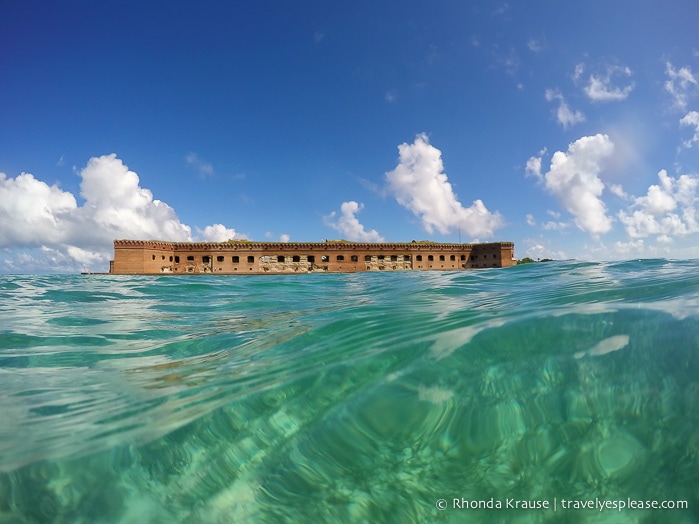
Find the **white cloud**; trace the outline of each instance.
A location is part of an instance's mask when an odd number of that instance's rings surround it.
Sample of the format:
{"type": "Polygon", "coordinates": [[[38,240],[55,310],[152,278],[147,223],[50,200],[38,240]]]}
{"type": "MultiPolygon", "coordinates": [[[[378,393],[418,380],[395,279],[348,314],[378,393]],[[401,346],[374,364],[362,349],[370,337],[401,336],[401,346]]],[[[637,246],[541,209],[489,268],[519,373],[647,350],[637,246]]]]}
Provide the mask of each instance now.
{"type": "Polygon", "coordinates": [[[619,255],[631,256],[635,255],[638,256],[643,254],[645,250],[644,239],[638,239],[636,240],[632,240],[625,242],[618,241],[614,243],[614,251],[619,255]]]}
{"type": "Polygon", "coordinates": [[[616,101],[621,101],[626,99],[636,85],[632,82],[623,87],[617,87],[612,85],[613,77],[620,76],[629,77],[633,74],[629,67],[613,66],[608,66],[604,74],[591,74],[587,84],[584,88],[584,91],[591,100],[599,102],[616,101]]]}
{"type": "Polygon", "coordinates": [[[340,232],[346,240],[366,242],[383,242],[384,240],[376,230],[365,231],[364,227],[359,221],[355,215],[363,209],[363,205],[353,201],[348,201],[341,204],[341,215],[335,221],[336,212],[332,212],[324,218],[324,222],[330,227],[340,232]]]}
{"type": "Polygon", "coordinates": [[[44,244],[57,244],[65,242],[71,234],[72,222],[78,209],[76,199],[71,193],[63,191],[56,185],[49,186],[28,173],[23,173],[14,178],[7,178],[4,173],[0,173],[0,239],[0,249],[17,246],[38,247],[44,244]]]}
{"type": "Polygon", "coordinates": [[[544,148],[539,154],[541,155],[538,157],[530,157],[526,163],[525,174],[527,176],[533,176],[539,180],[543,180],[543,176],[541,172],[541,163],[543,154],[547,151],[544,148]]]}
{"type": "MultiPolygon", "coordinates": [[[[278,237],[278,241],[281,242],[288,243],[290,240],[290,235],[286,234],[282,234],[278,237]]],[[[271,240],[275,238],[275,234],[269,231],[265,233],[265,237],[271,240]]]]}
{"type": "Polygon", "coordinates": [[[200,177],[205,178],[212,176],[214,172],[214,168],[210,163],[203,160],[199,157],[197,153],[191,152],[186,155],[185,160],[187,164],[191,167],[196,170],[200,177]]]}
{"type": "Polygon", "coordinates": [[[568,256],[565,252],[551,248],[549,240],[542,237],[535,239],[528,238],[523,240],[523,246],[519,249],[522,249],[524,255],[518,255],[518,258],[528,257],[534,259],[544,259],[544,258],[560,260],[567,259],[568,256]]]}
{"type": "Polygon", "coordinates": [[[81,269],[87,265],[86,260],[81,258],[75,259],[71,258],[66,251],[62,251],[44,246],[37,248],[5,249],[0,249],[1,260],[0,273],[12,273],[16,274],[56,272],[75,272],[81,269]]]}
{"type": "Polygon", "coordinates": [[[628,199],[629,197],[627,193],[626,193],[621,185],[617,184],[610,184],[609,187],[610,192],[620,198],[624,199],[628,199]]]}
{"type": "MultiPolygon", "coordinates": [[[[153,239],[169,241],[192,241],[191,228],[181,222],[172,208],[163,202],[153,198],[151,191],[141,187],[138,175],[127,167],[115,154],[91,158],[79,174],[82,179],[80,186],[84,204],[79,206],[74,194],[62,190],[56,185],[50,186],[27,172],[11,178],[0,172],[0,236],[0,246],[15,259],[5,263],[11,265],[18,261],[18,250],[27,250],[32,252],[29,258],[44,264],[43,270],[76,270],[75,264],[89,265],[98,264],[106,265],[111,257],[114,239],[153,239]]],[[[204,229],[206,235],[224,231],[231,233],[223,226],[217,225],[204,229]]]]}
{"type": "Polygon", "coordinates": [[[399,147],[399,162],[395,169],[386,173],[389,192],[393,194],[399,203],[421,219],[424,229],[429,233],[433,233],[435,229],[443,234],[460,229],[474,237],[491,237],[496,229],[502,227],[503,219],[499,213],[491,213],[480,199],[475,200],[469,208],[464,207],[458,199],[444,171],[440,150],[429,144],[426,134],[419,134],[413,144],[402,143],[399,147]]]}
{"type": "Polygon", "coordinates": [[[673,184],[674,180],[668,176],[666,170],[661,170],[658,174],[660,181],[660,185],[651,185],[648,189],[647,196],[641,197],[636,200],[637,205],[639,205],[647,212],[655,216],[664,214],[674,210],[678,206],[672,194],[673,190],[673,184]]]}
{"type": "Polygon", "coordinates": [[[571,126],[586,120],[585,115],[579,111],[573,111],[567,103],[561,93],[557,90],[547,89],[545,93],[545,97],[547,101],[558,101],[558,107],[554,112],[558,123],[562,125],[565,130],[570,126],[571,126]]]}
{"type": "Polygon", "coordinates": [[[86,201],[84,206],[80,208],[79,218],[76,225],[81,230],[79,236],[90,234],[99,242],[111,241],[115,238],[151,238],[155,239],[185,241],[191,239],[191,228],[181,223],[171,207],[159,200],[154,200],[151,191],[140,187],[138,175],[127,167],[115,154],[91,158],[81,173],[81,193],[86,201]],[[90,233],[84,230],[87,224],[92,226],[90,233]]]}
{"type": "Polygon", "coordinates": [[[612,154],[614,145],[607,135],[598,134],[593,136],[586,136],[569,145],[567,154],[558,150],[552,157],[550,169],[544,176],[546,187],[573,216],[576,226],[594,237],[612,230],[612,219],[606,215],[606,206],[600,197],[605,186],[599,177],[602,161],[612,154]]]}
{"type": "MultiPolygon", "coordinates": [[[[76,261],[84,266],[89,267],[102,262],[102,256],[100,253],[88,250],[75,246],[66,246],[66,252],[71,259],[76,261]]],[[[60,253],[56,250],[52,250],[42,245],[43,250],[47,252],[60,253]]]]}
{"type": "Polygon", "coordinates": [[[687,148],[691,148],[694,144],[699,143],[699,112],[695,111],[689,111],[680,121],[680,126],[694,126],[694,133],[693,137],[686,141],[682,143],[683,147],[687,148]]]}
{"type": "Polygon", "coordinates": [[[664,85],[665,90],[670,94],[673,99],[673,105],[680,110],[686,110],[689,98],[696,92],[699,82],[689,67],[682,67],[677,71],[670,62],[666,62],[666,74],[668,78],[664,85]]]}
{"type": "MultiPolygon", "coordinates": [[[[564,222],[558,221],[549,221],[540,223],[543,230],[565,230],[570,224],[564,222]]],[[[527,214],[526,217],[527,224],[530,226],[536,226],[537,223],[535,219],[532,214],[527,214]]],[[[557,219],[560,218],[560,214],[550,210],[548,210],[547,213],[557,219]]]]}
{"type": "Polygon", "coordinates": [[[618,215],[621,222],[625,227],[627,234],[634,239],[643,238],[653,235],[658,235],[662,243],[670,243],[673,236],[682,236],[699,232],[699,223],[695,206],[697,198],[696,191],[699,184],[699,178],[685,174],[676,179],[669,176],[665,170],[658,172],[659,184],[650,186],[645,196],[635,198],[634,203],[625,211],[620,211],[618,215]]]}
{"type": "Polygon", "coordinates": [[[221,224],[215,224],[208,226],[203,230],[199,230],[199,235],[204,242],[225,242],[237,238],[241,238],[234,229],[227,228],[221,224]]]}
{"type": "Polygon", "coordinates": [[[568,227],[568,223],[562,222],[549,221],[545,223],[542,223],[541,227],[545,230],[564,230],[568,227]]]}

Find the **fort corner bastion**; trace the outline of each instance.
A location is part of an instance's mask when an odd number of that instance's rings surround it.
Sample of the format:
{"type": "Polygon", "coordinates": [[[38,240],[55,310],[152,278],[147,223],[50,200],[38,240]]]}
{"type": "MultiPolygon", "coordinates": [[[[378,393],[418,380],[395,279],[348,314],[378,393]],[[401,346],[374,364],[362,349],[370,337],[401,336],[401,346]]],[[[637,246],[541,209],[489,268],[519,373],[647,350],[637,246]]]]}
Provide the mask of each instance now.
{"type": "Polygon", "coordinates": [[[306,243],[258,242],[243,240],[234,240],[226,242],[171,242],[144,240],[114,240],[114,260],[110,261],[109,273],[149,275],[160,274],[284,274],[324,272],[331,273],[347,273],[373,271],[423,270],[444,271],[506,267],[516,265],[513,242],[501,242],[464,244],[417,241],[406,243],[367,243],[336,240],[306,243]]]}

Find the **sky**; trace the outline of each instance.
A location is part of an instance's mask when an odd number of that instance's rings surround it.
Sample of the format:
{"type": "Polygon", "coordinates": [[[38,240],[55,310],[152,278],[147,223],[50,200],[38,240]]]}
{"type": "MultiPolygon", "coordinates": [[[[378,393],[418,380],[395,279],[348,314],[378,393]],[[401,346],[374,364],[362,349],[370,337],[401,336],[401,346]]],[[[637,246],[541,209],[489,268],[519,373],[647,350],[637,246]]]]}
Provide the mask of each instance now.
{"type": "Polygon", "coordinates": [[[222,241],[232,238],[258,241],[313,242],[339,238],[368,242],[402,242],[427,239],[440,242],[514,241],[516,257],[592,260],[699,258],[699,7],[694,0],[553,2],[547,1],[322,1],[188,2],[0,0],[0,273],[45,273],[107,270],[115,239],[151,239],[175,241],[222,241]]]}

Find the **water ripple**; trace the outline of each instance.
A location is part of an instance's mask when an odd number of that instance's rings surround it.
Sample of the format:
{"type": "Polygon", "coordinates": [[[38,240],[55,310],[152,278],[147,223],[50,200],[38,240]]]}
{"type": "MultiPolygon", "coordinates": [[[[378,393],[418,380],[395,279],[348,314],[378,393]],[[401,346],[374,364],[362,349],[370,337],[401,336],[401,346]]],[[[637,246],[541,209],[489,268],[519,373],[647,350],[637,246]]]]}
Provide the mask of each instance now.
{"type": "MultiPolygon", "coordinates": [[[[304,522],[447,521],[458,517],[434,509],[435,499],[457,497],[684,498],[696,509],[699,503],[692,488],[699,480],[699,322],[699,268],[697,262],[653,260],[612,263],[553,262],[494,271],[244,277],[0,276],[0,413],[0,519],[66,522],[197,521],[304,522]]],[[[501,521],[504,515],[476,511],[474,521],[501,521]]],[[[639,512],[638,518],[653,519],[653,513],[639,512]]]]}

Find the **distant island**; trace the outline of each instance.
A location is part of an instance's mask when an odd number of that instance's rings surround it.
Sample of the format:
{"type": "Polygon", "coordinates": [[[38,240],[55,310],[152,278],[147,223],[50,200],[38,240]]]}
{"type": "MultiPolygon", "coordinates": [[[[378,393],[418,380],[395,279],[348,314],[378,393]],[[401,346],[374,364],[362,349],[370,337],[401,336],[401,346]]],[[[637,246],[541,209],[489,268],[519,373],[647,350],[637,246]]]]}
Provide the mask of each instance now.
{"type": "Polygon", "coordinates": [[[530,263],[545,262],[550,262],[554,260],[552,259],[547,258],[534,260],[532,258],[526,257],[524,258],[516,261],[517,266],[518,265],[530,263]]]}
{"type": "Polygon", "coordinates": [[[114,258],[110,263],[110,274],[236,274],[350,273],[372,271],[398,271],[402,270],[445,271],[496,268],[515,266],[518,262],[514,257],[514,242],[475,243],[471,244],[433,242],[424,240],[401,243],[371,243],[342,240],[327,240],[323,242],[256,242],[248,240],[235,240],[224,242],[169,242],[153,240],[114,240],[114,258]]]}

